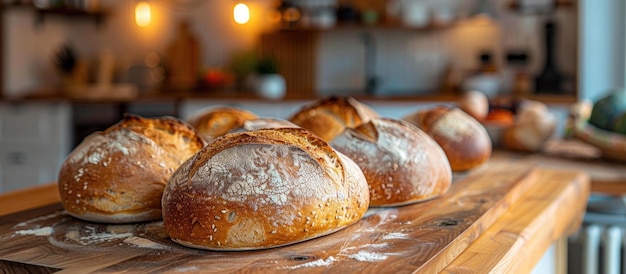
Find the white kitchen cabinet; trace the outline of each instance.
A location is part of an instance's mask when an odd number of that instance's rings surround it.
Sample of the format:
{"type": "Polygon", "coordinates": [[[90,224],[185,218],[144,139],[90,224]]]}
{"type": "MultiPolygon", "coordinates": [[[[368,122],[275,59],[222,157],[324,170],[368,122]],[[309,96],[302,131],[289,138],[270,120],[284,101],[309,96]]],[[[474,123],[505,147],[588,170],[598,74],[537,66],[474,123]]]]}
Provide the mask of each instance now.
{"type": "Polygon", "coordinates": [[[64,102],[2,102],[0,106],[0,193],[57,181],[58,170],[70,150],[72,141],[71,110],[71,104],[64,102]]]}

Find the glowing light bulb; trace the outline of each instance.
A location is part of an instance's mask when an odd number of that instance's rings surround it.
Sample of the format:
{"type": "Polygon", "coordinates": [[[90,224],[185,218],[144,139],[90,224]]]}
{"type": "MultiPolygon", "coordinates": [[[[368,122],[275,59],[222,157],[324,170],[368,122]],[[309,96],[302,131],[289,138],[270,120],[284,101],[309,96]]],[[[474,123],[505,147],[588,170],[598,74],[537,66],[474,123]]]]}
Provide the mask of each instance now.
{"type": "Polygon", "coordinates": [[[151,8],[149,3],[145,2],[140,2],[136,5],[135,10],[135,20],[136,24],[140,27],[145,27],[149,25],[151,21],[151,8]]]}
{"type": "Polygon", "coordinates": [[[239,24],[246,24],[250,19],[250,11],[247,5],[242,3],[238,3],[234,8],[233,13],[235,22],[239,24]]]}

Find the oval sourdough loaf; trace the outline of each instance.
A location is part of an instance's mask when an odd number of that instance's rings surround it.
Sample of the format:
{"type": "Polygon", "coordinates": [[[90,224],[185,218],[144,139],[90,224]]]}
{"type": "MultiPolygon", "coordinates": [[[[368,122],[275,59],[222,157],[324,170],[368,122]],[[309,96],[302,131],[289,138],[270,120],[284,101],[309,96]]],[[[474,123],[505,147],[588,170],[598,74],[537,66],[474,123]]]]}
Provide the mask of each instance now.
{"type": "Polygon", "coordinates": [[[132,115],[126,115],[121,121],[102,132],[93,133],[83,140],[68,156],[60,169],[58,182],[61,201],[68,214],[84,220],[109,223],[123,223],[161,219],[161,199],[164,187],[174,170],[187,159],[201,149],[205,144],[201,137],[187,124],[177,119],[168,117],[147,119],[132,115]]]}
{"type": "Polygon", "coordinates": [[[418,202],[437,197],[447,192],[452,180],[452,175],[450,165],[441,147],[429,136],[421,130],[404,121],[387,118],[375,118],[353,129],[347,129],[330,143],[332,147],[354,160],[364,173],[369,185],[371,206],[398,206],[418,202]]]}
{"type": "Polygon", "coordinates": [[[350,97],[331,97],[322,99],[305,106],[294,114],[289,120],[295,124],[311,131],[319,136],[324,140],[328,142],[341,133],[346,128],[353,128],[363,123],[367,122],[372,118],[380,116],[375,111],[366,105],[350,97]]]}
{"type": "Polygon", "coordinates": [[[234,128],[242,127],[245,121],[252,119],[258,119],[257,115],[247,110],[231,106],[218,105],[205,108],[198,111],[191,115],[186,121],[199,132],[202,137],[208,142],[210,142],[216,138],[225,134],[234,128]]]}
{"type": "Polygon", "coordinates": [[[369,205],[368,185],[361,170],[352,160],[331,148],[327,143],[308,131],[300,128],[279,128],[227,134],[218,138],[182,165],[171,178],[164,192],[162,205],[164,226],[172,240],[182,245],[209,250],[250,250],[277,247],[310,239],[331,233],[358,221],[365,213],[369,205]]]}
{"type": "Polygon", "coordinates": [[[402,118],[410,123],[417,126],[432,137],[443,149],[449,161],[453,171],[465,171],[478,166],[488,161],[491,156],[492,150],[492,143],[488,133],[484,126],[459,108],[443,106],[438,106],[421,110],[402,118]]]}

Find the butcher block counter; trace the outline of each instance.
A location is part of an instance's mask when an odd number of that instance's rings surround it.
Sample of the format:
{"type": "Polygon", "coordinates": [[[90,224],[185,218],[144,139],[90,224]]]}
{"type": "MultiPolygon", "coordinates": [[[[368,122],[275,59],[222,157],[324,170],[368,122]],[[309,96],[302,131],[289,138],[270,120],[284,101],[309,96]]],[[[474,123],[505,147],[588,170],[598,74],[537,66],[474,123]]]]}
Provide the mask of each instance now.
{"type": "Polygon", "coordinates": [[[190,272],[290,273],[294,272],[335,273],[361,272],[366,273],[478,273],[490,272],[501,273],[526,273],[532,270],[545,252],[551,245],[573,233],[580,227],[590,189],[589,177],[586,173],[570,170],[547,169],[527,163],[494,159],[486,164],[467,173],[454,174],[454,183],[446,195],[426,202],[395,208],[372,208],[360,221],[337,232],[323,237],[284,247],[258,251],[234,252],[220,252],[191,249],[173,243],[168,237],[161,222],[154,222],[120,225],[110,225],[81,221],[66,214],[60,205],[54,184],[0,196],[0,272],[58,273],[121,272],[136,273],[163,272],[167,273],[190,272]]]}

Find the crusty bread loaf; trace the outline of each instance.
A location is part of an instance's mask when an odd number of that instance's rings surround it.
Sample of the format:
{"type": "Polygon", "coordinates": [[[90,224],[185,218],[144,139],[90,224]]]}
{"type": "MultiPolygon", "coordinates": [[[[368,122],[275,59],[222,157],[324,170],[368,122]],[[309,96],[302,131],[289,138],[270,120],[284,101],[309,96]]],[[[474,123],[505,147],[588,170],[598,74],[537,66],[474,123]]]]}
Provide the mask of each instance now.
{"type": "Polygon", "coordinates": [[[447,158],[440,146],[428,135],[416,127],[404,121],[387,118],[373,118],[367,123],[361,125],[354,129],[347,129],[330,142],[332,147],[354,160],[364,173],[369,185],[371,206],[398,206],[418,202],[437,197],[447,192],[452,180],[451,168],[447,158]]]}
{"type": "Polygon", "coordinates": [[[244,122],[251,119],[258,119],[257,115],[249,111],[237,107],[221,105],[204,108],[198,111],[185,120],[199,132],[202,137],[208,142],[214,141],[214,139],[227,133],[234,128],[242,127],[244,122]]]}
{"type": "Polygon", "coordinates": [[[251,131],[262,129],[290,128],[298,128],[300,127],[286,120],[274,118],[259,118],[255,119],[245,120],[242,125],[238,127],[233,128],[227,132],[229,133],[251,131]]]}
{"type": "Polygon", "coordinates": [[[147,119],[132,115],[126,115],[123,120],[102,132],[93,133],[83,140],[68,156],[60,169],[58,182],[61,201],[68,214],[84,220],[109,223],[122,223],[161,219],[161,199],[164,187],[172,173],[186,160],[202,148],[205,144],[201,137],[187,124],[177,119],[168,117],[147,119]]]}
{"type": "Polygon", "coordinates": [[[366,105],[350,97],[331,97],[322,99],[305,106],[294,114],[289,120],[295,124],[311,131],[319,136],[324,140],[328,142],[341,133],[346,128],[353,128],[363,123],[367,122],[372,118],[380,116],[375,111],[366,105]]]}
{"type": "Polygon", "coordinates": [[[489,112],[490,105],[488,97],[481,91],[473,90],[468,91],[464,92],[458,101],[458,107],[472,117],[478,121],[481,122],[485,120],[489,112]]]}
{"type": "Polygon", "coordinates": [[[508,149],[526,152],[536,152],[542,150],[546,142],[553,134],[556,128],[556,118],[549,110],[546,104],[536,101],[526,100],[521,102],[517,109],[517,114],[515,118],[514,124],[504,129],[500,140],[503,146],[508,149]]]}
{"type": "MultiPolygon", "coordinates": [[[[230,122],[219,125],[219,130],[212,131],[210,134],[204,136],[205,140],[209,140],[211,141],[220,136],[230,133],[252,131],[262,129],[285,128],[300,128],[296,125],[287,120],[280,119],[276,118],[265,118],[251,118],[239,121],[230,120],[230,122]]],[[[214,117],[219,115],[213,115],[214,117]]],[[[209,132],[206,129],[205,132],[209,132]]],[[[214,112],[215,114],[219,112],[214,112]]]]}
{"type": "Polygon", "coordinates": [[[302,241],[331,233],[359,220],[369,207],[368,185],[362,172],[352,160],[333,149],[317,136],[302,128],[279,128],[227,134],[214,140],[175,171],[164,192],[162,205],[164,226],[172,240],[185,246],[213,250],[250,250],[277,247],[302,241]]]}
{"type": "Polygon", "coordinates": [[[418,111],[403,118],[410,123],[419,127],[432,137],[443,149],[449,161],[453,171],[465,171],[478,166],[486,162],[491,157],[492,149],[492,144],[488,133],[483,125],[463,111],[455,107],[437,106],[418,111]]]}

